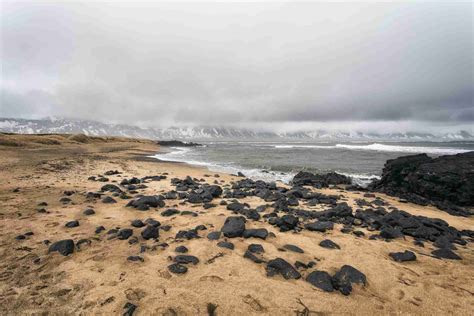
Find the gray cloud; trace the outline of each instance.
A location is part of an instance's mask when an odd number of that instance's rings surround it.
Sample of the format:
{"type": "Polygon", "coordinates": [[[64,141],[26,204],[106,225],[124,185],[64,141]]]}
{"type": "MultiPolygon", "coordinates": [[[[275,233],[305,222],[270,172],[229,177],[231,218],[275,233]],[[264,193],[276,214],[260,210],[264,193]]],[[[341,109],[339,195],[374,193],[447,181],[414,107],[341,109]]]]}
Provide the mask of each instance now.
{"type": "Polygon", "coordinates": [[[73,3],[3,2],[2,7],[2,79],[0,116],[38,117],[52,115],[143,125],[196,124],[211,125],[296,122],[372,121],[419,121],[451,125],[474,122],[473,88],[473,11],[471,3],[391,3],[369,4],[352,3],[246,4],[191,4],[73,3]]]}

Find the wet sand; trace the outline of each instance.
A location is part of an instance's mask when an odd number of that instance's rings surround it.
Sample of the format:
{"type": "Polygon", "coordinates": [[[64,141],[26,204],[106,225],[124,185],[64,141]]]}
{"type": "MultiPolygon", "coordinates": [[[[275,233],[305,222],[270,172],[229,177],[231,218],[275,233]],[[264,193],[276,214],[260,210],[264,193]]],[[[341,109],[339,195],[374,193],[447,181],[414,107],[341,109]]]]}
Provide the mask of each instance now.
{"type": "MultiPolygon", "coordinates": [[[[181,200],[166,200],[166,207],[144,211],[125,207],[129,200],[116,199],[115,205],[85,199],[87,192],[96,192],[106,183],[118,184],[124,178],[166,175],[168,179],[148,182],[140,193],[147,195],[163,194],[173,189],[169,179],[191,176],[212,184],[216,179],[221,186],[242,178],[215,172],[178,163],[161,162],[145,156],[159,152],[159,147],[151,141],[116,138],[95,138],[61,135],[32,136],[0,135],[0,311],[2,315],[31,314],[122,314],[127,301],[137,306],[135,315],[208,315],[208,304],[216,304],[215,315],[278,315],[373,314],[472,315],[474,311],[474,245],[457,246],[461,260],[439,260],[428,255],[435,248],[428,242],[424,248],[415,246],[411,237],[386,242],[367,238],[372,233],[361,227],[366,236],[360,237],[339,232],[342,225],[336,224],[334,230],[324,233],[306,231],[298,232],[281,232],[263,220],[247,222],[247,228],[265,228],[276,235],[265,240],[237,238],[228,239],[236,245],[234,250],[217,247],[217,242],[206,239],[207,232],[220,229],[231,212],[221,205],[206,210],[199,204],[180,204],[181,200]],[[253,243],[260,244],[265,248],[264,259],[280,257],[293,264],[297,260],[304,262],[316,261],[315,269],[327,271],[332,274],[347,263],[367,275],[367,287],[355,286],[351,296],[343,296],[340,292],[325,293],[303,280],[312,269],[300,271],[303,276],[300,280],[286,280],[280,276],[266,277],[265,264],[257,264],[243,257],[248,245],[253,243]],[[199,257],[200,263],[189,266],[188,272],[182,275],[171,274],[168,269],[176,247],[184,244],[189,250],[188,254],[199,257]],[[169,231],[160,230],[159,242],[140,238],[141,228],[130,227],[131,220],[152,218],[172,227],[169,231]],[[53,242],[63,239],[89,239],[90,245],[85,244],[68,256],[48,252],[45,240],[53,242]],[[131,245],[125,240],[111,239],[106,230],[117,228],[132,228],[140,242],[131,245]],[[174,237],[178,231],[192,228],[202,224],[208,229],[199,233],[203,238],[177,242],[174,237]],[[400,263],[392,260],[387,254],[411,249],[417,256],[417,261],[400,263]],[[199,216],[179,215],[164,218],[160,213],[170,207],[196,212],[199,216]],[[102,175],[109,170],[118,170],[122,174],[106,176],[110,182],[89,181],[88,177],[102,175]],[[330,239],[340,245],[340,250],[324,249],[317,244],[324,239],[330,239]],[[303,249],[305,253],[283,252],[278,249],[286,244],[293,244],[303,249]],[[60,203],[65,191],[74,191],[68,204],[60,203]],[[80,227],[65,228],[65,222],[79,220],[80,227]],[[128,256],[143,256],[144,262],[130,262],[128,256]],[[46,213],[38,212],[39,202],[47,202],[46,213]],[[86,216],[82,212],[91,206],[95,215],[86,216]],[[34,233],[22,240],[14,238],[27,232],[34,233]],[[107,229],[96,235],[95,228],[102,225],[107,229]]],[[[376,194],[388,204],[413,214],[443,219],[458,230],[474,228],[474,218],[454,217],[433,207],[424,207],[408,203],[401,203],[395,198],[376,194]]],[[[362,197],[364,193],[325,188],[319,192],[342,195],[341,200],[356,208],[355,199],[362,197]]],[[[257,197],[238,199],[255,207],[266,203],[257,197]]],[[[325,209],[319,205],[311,210],[325,209]]],[[[214,199],[213,203],[219,204],[221,199],[214,199]]]]}

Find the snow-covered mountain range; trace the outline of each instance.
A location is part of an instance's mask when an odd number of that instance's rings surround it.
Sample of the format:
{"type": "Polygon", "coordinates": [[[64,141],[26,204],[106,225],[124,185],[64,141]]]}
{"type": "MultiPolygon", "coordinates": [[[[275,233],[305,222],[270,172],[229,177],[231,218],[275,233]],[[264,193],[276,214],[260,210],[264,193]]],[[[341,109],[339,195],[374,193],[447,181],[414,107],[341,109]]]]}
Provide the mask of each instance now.
{"type": "Polygon", "coordinates": [[[263,139],[267,140],[276,139],[282,139],[299,141],[312,140],[376,140],[399,141],[457,141],[474,140],[474,136],[465,131],[435,135],[428,133],[409,132],[401,133],[373,133],[351,132],[339,132],[319,130],[315,131],[303,131],[287,133],[280,133],[228,127],[181,127],[159,128],[143,128],[129,125],[109,124],[93,121],[72,119],[52,118],[36,120],[8,118],[0,118],[0,131],[5,132],[30,134],[59,133],[75,134],[80,133],[93,136],[120,136],[153,139],[176,139],[185,140],[190,139],[197,140],[220,139],[263,139]]]}

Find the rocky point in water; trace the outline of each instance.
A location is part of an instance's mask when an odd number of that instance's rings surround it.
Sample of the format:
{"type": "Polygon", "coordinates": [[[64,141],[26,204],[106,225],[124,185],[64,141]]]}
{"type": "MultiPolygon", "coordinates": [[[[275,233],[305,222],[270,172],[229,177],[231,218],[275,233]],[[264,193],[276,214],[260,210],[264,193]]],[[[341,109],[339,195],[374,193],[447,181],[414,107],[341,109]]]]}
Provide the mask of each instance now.
{"type": "Polygon", "coordinates": [[[197,143],[191,142],[185,142],[177,140],[162,140],[157,142],[160,146],[167,147],[193,147],[202,146],[202,145],[197,143]]]}

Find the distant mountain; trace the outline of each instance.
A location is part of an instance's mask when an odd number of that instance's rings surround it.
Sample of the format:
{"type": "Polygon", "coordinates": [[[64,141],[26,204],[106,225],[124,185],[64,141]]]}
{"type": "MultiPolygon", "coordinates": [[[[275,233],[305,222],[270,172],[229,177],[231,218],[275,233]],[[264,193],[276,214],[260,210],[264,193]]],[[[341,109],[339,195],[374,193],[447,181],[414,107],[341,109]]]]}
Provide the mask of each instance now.
{"type": "Polygon", "coordinates": [[[94,121],[71,119],[56,119],[52,118],[36,120],[7,118],[0,118],[0,131],[7,132],[28,134],[59,133],[75,134],[80,133],[93,136],[120,136],[140,138],[169,140],[174,139],[186,140],[237,139],[252,139],[275,140],[281,139],[299,141],[324,140],[369,140],[404,141],[455,141],[474,140],[474,136],[465,131],[437,135],[426,133],[407,132],[403,133],[383,133],[339,132],[318,130],[314,131],[303,131],[287,133],[279,133],[227,127],[181,127],[159,128],[142,128],[135,126],[116,124],[107,124],[94,121]]]}

